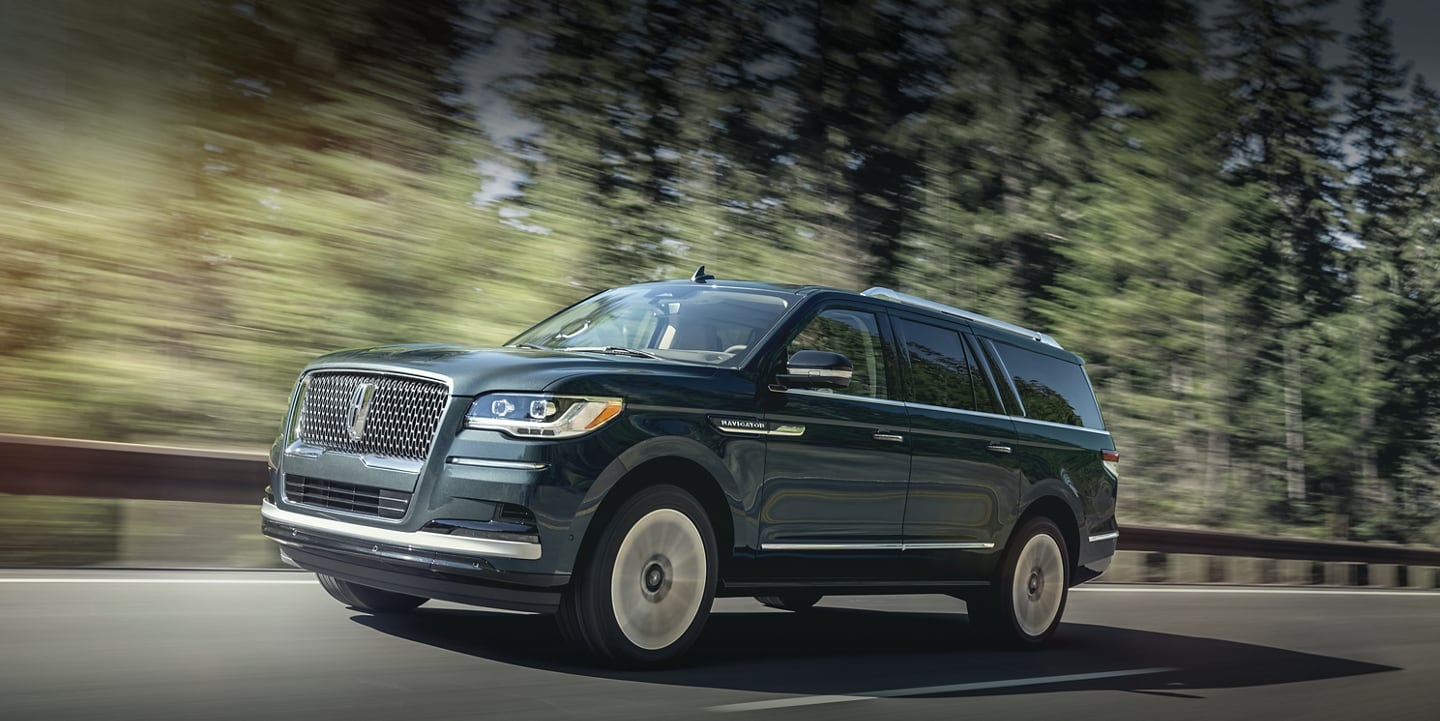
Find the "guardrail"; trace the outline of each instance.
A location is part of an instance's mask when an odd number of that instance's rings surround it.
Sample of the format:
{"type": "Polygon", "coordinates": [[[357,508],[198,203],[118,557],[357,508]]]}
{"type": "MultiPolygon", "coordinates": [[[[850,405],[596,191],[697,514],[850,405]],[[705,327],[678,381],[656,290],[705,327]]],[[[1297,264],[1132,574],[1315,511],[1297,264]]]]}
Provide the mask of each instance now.
{"type": "MultiPolygon", "coordinates": [[[[267,461],[264,453],[230,452],[0,434],[0,494],[183,501],[226,504],[257,504],[267,480],[267,461]]],[[[1126,525],[1120,528],[1119,550],[1144,553],[1141,580],[1166,580],[1176,575],[1168,571],[1170,554],[1314,562],[1429,567],[1440,567],[1440,548],[1388,544],[1328,541],[1202,530],[1126,525]]],[[[1224,574],[1212,561],[1200,580],[1224,574]]],[[[1324,571],[1318,564],[1301,575],[1323,576],[1324,571]]],[[[1364,586],[1369,574],[1363,570],[1353,573],[1364,586]]]]}

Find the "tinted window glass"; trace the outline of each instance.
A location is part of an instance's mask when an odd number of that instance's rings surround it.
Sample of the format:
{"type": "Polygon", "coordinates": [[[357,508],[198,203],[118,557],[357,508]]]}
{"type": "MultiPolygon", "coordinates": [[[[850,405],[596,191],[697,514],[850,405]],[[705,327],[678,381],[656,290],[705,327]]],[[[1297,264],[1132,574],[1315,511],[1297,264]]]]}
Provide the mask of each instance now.
{"type": "Polygon", "coordinates": [[[877,319],[873,313],[843,309],[825,310],[815,317],[787,347],[786,358],[800,350],[825,350],[845,355],[854,366],[852,381],[848,388],[836,390],[837,393],[877,398],[887,398],[886,361],[877,319]]]}
{"type": "Polygon", "coordinates": [[[1003,343],[998,342],[994,345],[1014,382],[1027,416],[1039,420],[1102,429],[1103,424],[1091,390],[1080,366],[1063,360],[1003,343]]]}
{"type": "Polygon", "coordinates": [[[983,377],[976,377],[972,371],[975,367],[960,334],[956,331],[907,320],[898,320],[898,327],[910,365],[912,385],[912,400],[917,403],[961,409],[991,411],[993,407],[990,391],[983,377]]]}

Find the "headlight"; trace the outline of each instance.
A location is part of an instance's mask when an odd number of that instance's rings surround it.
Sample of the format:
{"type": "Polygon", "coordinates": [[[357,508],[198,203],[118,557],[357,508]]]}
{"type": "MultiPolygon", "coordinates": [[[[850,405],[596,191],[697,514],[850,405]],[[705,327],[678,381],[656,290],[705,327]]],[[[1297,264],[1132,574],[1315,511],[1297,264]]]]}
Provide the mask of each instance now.
{"type": "Polygon", "coordinates": [[[496,430],[520,438],[552,438],[557,439],[577,437],[598,429],[619,415],[623,408],[622,399],[561,396],[542,394],[497,393],[480,396],[472,405],[466,416],[465,425],[469,429],[496,430]]]}

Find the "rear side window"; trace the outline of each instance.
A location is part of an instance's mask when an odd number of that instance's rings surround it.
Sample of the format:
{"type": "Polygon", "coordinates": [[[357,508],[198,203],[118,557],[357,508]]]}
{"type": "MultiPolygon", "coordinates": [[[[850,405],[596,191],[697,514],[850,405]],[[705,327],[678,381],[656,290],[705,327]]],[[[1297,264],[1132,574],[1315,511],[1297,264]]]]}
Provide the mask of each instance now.
{"type": "Polygon", "coordinates": [[[975,365],[959,332],[909,320],[897,319],[897,324],[909,362],[913,402],[956,409],[994,412],[994,402],[986,380],[975,375],[975,365]]]}
{"type": "Polygon", "coordinates": [[[1015,385],[1026,416],[1033,419],[1103,430],[1103,423],[1090,386],[1080,365],[1001,342],[996,341],[993,345],[1015,385]]]}

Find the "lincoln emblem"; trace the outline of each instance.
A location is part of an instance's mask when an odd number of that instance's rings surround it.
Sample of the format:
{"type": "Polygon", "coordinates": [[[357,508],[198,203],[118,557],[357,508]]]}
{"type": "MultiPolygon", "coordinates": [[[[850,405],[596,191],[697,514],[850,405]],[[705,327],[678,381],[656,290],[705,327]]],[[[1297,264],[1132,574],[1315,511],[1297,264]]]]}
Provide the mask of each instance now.
{"type": "Polygon", "coordinates": [[[376,387],[375,383],[361,383],[355,387],[350,400],[347,422],[347,434],[351,441],[360,441],[363,435],[368,414],[376,387]]]}

